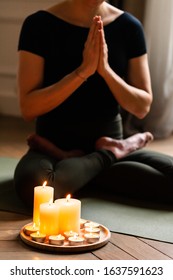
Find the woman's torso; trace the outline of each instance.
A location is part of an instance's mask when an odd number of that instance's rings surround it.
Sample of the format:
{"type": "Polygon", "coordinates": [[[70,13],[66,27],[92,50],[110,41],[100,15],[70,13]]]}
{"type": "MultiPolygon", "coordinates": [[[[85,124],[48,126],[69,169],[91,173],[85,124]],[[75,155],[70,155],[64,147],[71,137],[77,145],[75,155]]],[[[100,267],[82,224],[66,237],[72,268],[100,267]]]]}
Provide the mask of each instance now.
{"type": "MultiPolygon", "coordinates": [[[[86,124],[88,137],[92,138],[93,130],[92,125],[96,124],[101,126],[101,123],[113,123],[113,121],[119,113],[119,106],[105,82],[97,73],[96,73],[85,82],[62,104],[50,112],[38,118],[36,124],[36,129],[39,134],[49,139],[63,148],[69,148],[64,143],[62,133],[68,137],[67,142],[72,140],[70,138],[80,134],[78,130],[84,124],[86,124]],[[90,131],[88,124],[92,124],[90,131]],[[73,126],[73,131],[70,130],[73,126]]],[[[24,39],[21,35],[19,47],[35,53],[44,57],[45,63],[44,83],[43,88],[56,82],[75,69],[81,64],[84,45],[88,34],[89,28],[81,27],[71,24],[45,11],[40,11],[30,16],[25,23],[30,33],[24,32],[24,39]],[[32,40],[32,45],[28,40],[32,40]],[[24,43],[24,47],[20,46],[24,43]]],[[[131,35],[127,26],[128,21],[135,27],[134,19],[128,13],[123,13],[115,20],[104,27],[106,41],[108,46],[109,63],[111,67],[120,77],[124,78],[127,73],[128,61],[132,52],[131,35]]],[[[110,133],[110,126],[108,130],[104,124],[103,126],[102,133],[115,135],[119,138],[122,136],[119,131],[110,133]]],[[[133,31],[133,26],[129,29],[133,31]]],[[[76,141],[80,137],[76,136],[76,141]]],[[[112,130],[116,127],[113,125],[112,130]]]]}

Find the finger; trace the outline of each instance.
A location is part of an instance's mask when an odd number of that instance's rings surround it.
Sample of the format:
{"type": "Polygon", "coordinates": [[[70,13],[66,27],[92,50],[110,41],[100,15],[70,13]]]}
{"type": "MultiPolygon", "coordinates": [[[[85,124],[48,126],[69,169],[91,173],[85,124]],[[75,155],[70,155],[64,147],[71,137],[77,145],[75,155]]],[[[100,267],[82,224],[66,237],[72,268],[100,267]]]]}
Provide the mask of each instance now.
{"type": "Polygon", "coordinates": [[[88,34],[87,41],[91,41],[91,40],[93,36],[93,34],[96,28],[96,21],[93,20],[88,34]]]}
{"type": "Polygon", "coordinates": [[[93,39],[96,35],[99,28],[99,17],[97,16],[96,15],[93,19],[92,25],[91,25],[87,40],[88,43],[90,44],[93,39]]]}

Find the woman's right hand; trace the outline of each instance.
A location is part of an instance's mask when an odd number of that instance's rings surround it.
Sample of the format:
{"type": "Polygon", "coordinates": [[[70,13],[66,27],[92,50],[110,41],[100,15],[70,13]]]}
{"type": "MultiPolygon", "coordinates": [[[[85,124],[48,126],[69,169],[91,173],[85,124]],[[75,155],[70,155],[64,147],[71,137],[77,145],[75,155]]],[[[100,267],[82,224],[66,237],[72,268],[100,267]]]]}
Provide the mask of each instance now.
{"type": "Polygon", "coordinates": [[[85,43],[84,49],[83,52],[83,61],[81,65],[77,70],[78,74],[83,77],[87,79],[87,78],[95,73],[97,69],[98,65],[99,58],[100,44],[100,33],[101,23],[100,16],[95,16],[93,19],[92,25],[91,25],[87,39],[85,43]]]}

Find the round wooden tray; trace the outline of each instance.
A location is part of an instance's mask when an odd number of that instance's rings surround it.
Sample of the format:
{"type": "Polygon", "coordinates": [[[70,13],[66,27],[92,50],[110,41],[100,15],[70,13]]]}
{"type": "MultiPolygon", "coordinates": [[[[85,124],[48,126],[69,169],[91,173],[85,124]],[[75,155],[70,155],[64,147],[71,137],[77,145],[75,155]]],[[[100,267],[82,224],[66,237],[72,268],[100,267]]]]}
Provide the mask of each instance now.
{"type": "MultiPolygon", "coordinates": [[[[31,224],[31,223],[22,227],[22,228],[20,231],[20,237],[22,241],[28,245],[33,247],[44,251],[61,252],[66,252],[73,253],[84,252],[94,250],[99,248],[107,244],[111,236],[109,229],[102,225],[101,224],[99,225],[100,229],[100,240],[94,243],[89,243],[85,242],[81,245],[77,245],[75,246],[69,245],[68,241],[65,241],[64,245],[58,246],[60,245],[55,245],[49,244],[48,238],[46,238],[45,242],[41,243],[35,241],[31,239],[31,237],[25,234],[24,229],[26,226],[31,224]]],[[[83,229],[81,229],[80,236],[83,236],[83,229]]]]}

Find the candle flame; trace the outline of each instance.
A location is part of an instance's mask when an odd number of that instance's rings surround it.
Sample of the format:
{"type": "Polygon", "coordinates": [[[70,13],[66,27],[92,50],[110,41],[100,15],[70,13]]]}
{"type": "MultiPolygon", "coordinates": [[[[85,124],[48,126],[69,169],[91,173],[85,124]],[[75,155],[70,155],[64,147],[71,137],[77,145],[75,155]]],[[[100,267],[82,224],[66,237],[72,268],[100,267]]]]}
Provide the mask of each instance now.
{"type": "Polygon", "coordinates": [[[74,234],[73,238],[74,236],[74,239],[78,239],[78,234],[74,234]]]}
{"type": "Polygon", "coordinates": [[[40,234],[38,230],[37,232],[37,236],[41,235],[40,234]]]}
{"type": "Polygon", "coordinates": [[[35,229],[36,225],[37,224],[33,223],[33,229],[35,229]]]}
{"type": "Polygon", "coordinates": [[[66,201],[69,202],[71,197],[71,195],[69,193],[66,197],[66,201]]]}
{"type": "Polygon", "coordinates": [[[44,187],[47,185],[47,181],[46,180],[43,184],[43,188],[44,187]]]}

